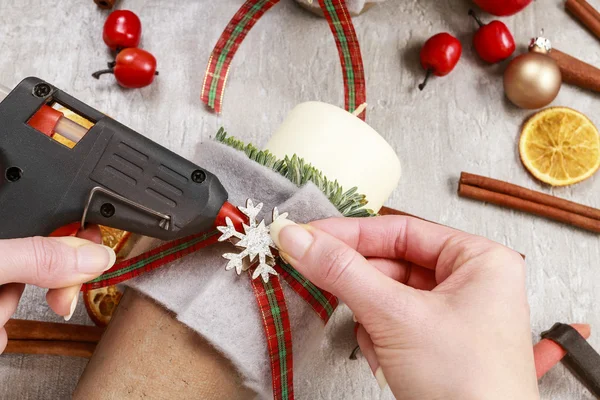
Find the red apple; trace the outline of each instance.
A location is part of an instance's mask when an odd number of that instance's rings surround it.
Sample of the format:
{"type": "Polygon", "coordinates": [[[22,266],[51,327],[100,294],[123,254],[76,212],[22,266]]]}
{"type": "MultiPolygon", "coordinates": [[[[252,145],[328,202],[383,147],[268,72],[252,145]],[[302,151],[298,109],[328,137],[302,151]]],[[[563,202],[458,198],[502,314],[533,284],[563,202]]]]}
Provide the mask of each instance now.
{"type": "Polygon", "coordinates": [[[489,13],[498,16],[507,16],[515,14],[523,9],[530,4],[533,0],[473,0],[480,8],[489,13]]]}

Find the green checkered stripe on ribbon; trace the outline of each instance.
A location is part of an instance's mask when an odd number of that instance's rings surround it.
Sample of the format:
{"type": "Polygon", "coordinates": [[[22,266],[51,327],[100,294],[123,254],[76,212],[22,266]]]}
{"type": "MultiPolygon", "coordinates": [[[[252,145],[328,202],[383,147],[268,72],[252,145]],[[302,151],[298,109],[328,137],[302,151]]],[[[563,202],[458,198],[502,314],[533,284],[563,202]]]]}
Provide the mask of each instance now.
{"type": "Polygon", "coordinates": [[[229,71],[230,65],[233,58],[247,34],[261,17],[272,7],[277,4],[280,0],[247,0],[241,7],[226,27],[218,41],[210,56],[202,88],[201,99],[207,106],[214,109],[217,113],[221,113],[224,90],[229,71]]]}
{"type": "Polygon", "coordinates": [[[275,400],[290,400],[294,398],[293,387],[293,368],[291,324],[284,295],[279,278],[273,275],[267,283],[258,278],[253,281],[249,270],[250,277],[263,322],[269,353],[271,366],[273,394],[275,400]]]}
{"type": "MultiPolygon", "coordinates": [[[[353,112],[357,107],[366,102],[366,87],[363,64],[360,47],[354,26],[347,8],[345,0],[319,0],[320,5],[328,22],[335,39],[339,54],[343,72],[345,96],[345,107],[349,112],[353,112]]],[[[363,120],[367,117],[364,111],[360,116],[363,120]]]]}
{"type": "Polygon", "coordinates": [[[157,248],[133,258],[117,263],[109,270],[97,278],[83,285],[82,290],[85,291],[118,284],[160,267],[217,242],[219,232],[215,230],[210,232],[194,235],[167,243],[157,248]]]}
{"type": "Polygon", "coordinates": [[[290,265],[281,260],[275,267],[276,271],[281,275],[292,288],[297,293],[308,303],[322,320],[326,324],[335,310],[339,302],[337,298],[332,294],[321,289],[316,286],[302,275],[290,265]]]}

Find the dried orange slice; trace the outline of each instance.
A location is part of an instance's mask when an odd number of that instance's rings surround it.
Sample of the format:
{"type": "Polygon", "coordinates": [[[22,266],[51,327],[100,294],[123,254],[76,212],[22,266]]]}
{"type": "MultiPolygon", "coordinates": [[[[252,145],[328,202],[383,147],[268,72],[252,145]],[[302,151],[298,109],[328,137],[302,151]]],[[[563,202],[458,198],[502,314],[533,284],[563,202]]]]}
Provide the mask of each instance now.
{"type": "MultiPolygon", "coordinates": [[[[88,314],[95,324],[99,326],[107,326],[120,301],[123,294],[120,288],[116,286],[110,286],[84,292],[84,301],[88,314]]],[[[100,226],[102,236],[103,244],[112,248],[117,255],[117,262],[127,257],[135,240],[129,232],[103,226],[100,226]]]]}
{"type": "Polygon", "coordinates": [[[123,254],[123,250],[126,245],[131,237],[131,233],[113,228],[108,227],[104,226],[100,226],[100,232],[101,230],[103,244],[113,249],[117,256],[117,262],[125,258],[127,254],[123,254]]]}
{"type": "Polygon", "coordinates": [[[554,186],[565,186],[580,182],[592,176],[600,167],[600,135],[593,123],[584,115],[574,110],[563,107],[553,107],[540,111],[529,119],[523,127],[519,145],[520,156],[524,165],[537,179],[554,186]]]}
{"type": "Polygon", "coordinates": [[[84,302],[87,310],[90,317],[97,326],[107,326],[119,303],[123,294],[117,286],[109,286],[107,287],[91,290],[84,292],[84,302]]]}

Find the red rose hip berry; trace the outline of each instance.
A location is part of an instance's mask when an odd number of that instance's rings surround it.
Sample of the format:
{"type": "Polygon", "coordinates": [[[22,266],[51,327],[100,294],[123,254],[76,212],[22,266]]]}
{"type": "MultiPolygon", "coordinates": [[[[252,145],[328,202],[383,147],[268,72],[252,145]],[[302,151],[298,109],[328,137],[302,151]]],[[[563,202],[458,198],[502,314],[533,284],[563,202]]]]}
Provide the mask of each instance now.
{"type": "Polygon", "coordinates": [[[103,39],[106,44],[111,50],[116,51],[126,48],[134,48],[138,46],[140,42],[142,30],[141,22],[138,16],[130,10],[116,10],[109,15],[105,22],[103,30],[103,39]]]}
{"type": "Polygon", "coordinates": [[[119,85],[126,88],[139,88],[147,86],[151,84],[158,73],[156,70],[156,59],[152,54],[144,50],[137,48],[126,48],[119,52],[115,61],[108,64],[110,68],[95,72],[92,76],[97,79],[104,74],[110,73],[114,75],[119,85]]]}
{"type": "Polygon", "coordinates": [[[515,14],[523,9],[529,5],[533,0],[474,0],[475,3],[482,9],[487,12],[496,16],[509,16],[515,14]]]}
{"type": "Polygon", "coordinates": [[[439,33],[427,40],[421,50],[420,55],[421,66],[426,70],[427,74],[425,80],[419,85],[419,89],[423,90],[432,74],[441,77],[449,74],[456,66],[462,54],[462,45],[458,39],[447,33],[439,33]]]}
{"type": "Polygon", "coordinates": [[[501,21],[495,20],[485,25],[476,15],[472,9],[469,13],[476,21],[479,25],[479,30],[474,34],[473,42],[476,52],[483,61],[493,64],[506,59],[512,55],[516,48],[513,36],[507,26],[501,21]]]}

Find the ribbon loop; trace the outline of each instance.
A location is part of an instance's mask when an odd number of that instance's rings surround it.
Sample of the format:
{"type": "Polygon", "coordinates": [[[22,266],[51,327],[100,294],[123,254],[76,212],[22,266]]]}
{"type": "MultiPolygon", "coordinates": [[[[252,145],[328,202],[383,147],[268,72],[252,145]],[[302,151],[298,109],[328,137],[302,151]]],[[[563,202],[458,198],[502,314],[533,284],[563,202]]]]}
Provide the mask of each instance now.
{"type": "MultiPolygon", "coordinates": [[[[231,62],[242,42],[250,30],[263,15],[280,0],[247,0],[233,17],[218,40],[211,54],[205,74],[201,95],[202,102],[219,114],[222,110],[222,105],[225,86],[231,62]]],[[[342,68],[344,88],[345,108],[350,112],[354,112],[358,107],[366,102],[366,87],[362,57],[358,39],[345,0],[318,0],[334,36],[339,55],[342,68]]],[[[361,111],[359,116],[363,121],[366,117],[366,111],[361,111]]]]}
{"type": "MultiPolygon", "coordinates": [[[[356,32],[346,5],[346,0],[318,0],[328,22],[335,39],[339,54],[342,67],[344,83],[345,103],[346,110],[352,113],[361,105],[366,103],[366,87],[363,63],[361,52],[356,32]]],[[[361,119],[365,120],[367,112],[363,111],[358,115],[361,119]]]]}
{"type": "Polygon", "coordinates": [[[279,0],[247,0],[240,8],[226,27],[224,31],[218,40],[211,54],[206,71],[201,94],[201,101],[218,113],[221,113],[225,85],[228,75],[231,62],[234,56],[247,34],[261,17],[271,8],[279,2],[279,0]]]}

